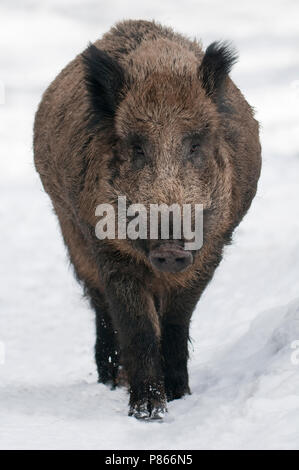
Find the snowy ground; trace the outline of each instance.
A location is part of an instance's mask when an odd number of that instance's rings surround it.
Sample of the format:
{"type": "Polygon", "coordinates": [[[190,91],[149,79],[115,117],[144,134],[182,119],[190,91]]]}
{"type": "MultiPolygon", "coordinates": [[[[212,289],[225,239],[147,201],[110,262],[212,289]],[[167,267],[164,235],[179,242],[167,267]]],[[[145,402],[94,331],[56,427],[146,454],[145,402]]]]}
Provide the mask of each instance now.
{"type": "Polygon", "coordinates": [[[0,239],[1,253],[0,276],[0,342],[5,345],[5,363],[0,365],[0,448],[8,449],[132,449],[137,448],[164,449],[299,449],[299,366],[294,359],[299,358],[291,347],[292,342],[299,339],[299,183],[299,53],[299,3],[295,0],[256,0],[249,2],[209,0],[127,2],[88,0],[16,1],[2,0],[0,8],[1,81],[5,88],[5,103],[0,105],[0,239]],[[171,403],[164,423],[143,423],[127,417],[127,396],[125,390],[111,391],[97,383],[93,358],[94,329],[93,315],[73,278],[48,198],[43,193],[32,163],[32,126],[34,113],[42,92],[63,66],[91,40],[96,39],[117,20],[128,17],[155,19],[172,26],[179,31],[202,39],[205,46],[214,39],[229,38],[240,51],[240,60],[231,75],[255,109],[262,125],[263,171],[258,194],[248,215],[235,234],[233,245],[226,250],[224,260],[195,312],[192,327],[193,346],[190,364],[192,396],[171,403]]]}

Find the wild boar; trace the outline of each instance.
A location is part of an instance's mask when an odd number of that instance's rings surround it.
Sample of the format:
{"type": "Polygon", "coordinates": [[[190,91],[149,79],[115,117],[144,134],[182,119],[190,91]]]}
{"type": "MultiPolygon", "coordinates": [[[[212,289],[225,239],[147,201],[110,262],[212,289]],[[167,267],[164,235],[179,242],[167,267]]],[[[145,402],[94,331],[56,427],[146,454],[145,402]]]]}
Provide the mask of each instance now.
{"type": "Polygon", "coordinates": [[[261,166],[261,153],[258,124],[248,103],[228,75],[237,56],[227,43],[214,42],[204,51],[197,41],[192,41],[155,22],[129,20],[119,23],[66,66],[45,92],[36,115],[34,131],[34,148],[35,164],[45,189],[52,201],[77,278],[82,283],[96,315],[96,338],[95,357],[100,382],[116,387],[121,376],[126,378],[130,393],[129,414],[140,419],[160,419],[165,412],[167,400],[177,399],[189,393],[187,362],[190,318],[200,297],[222,258],[223,247],[230,242],[233,231],[247,211],[256,192],[261,166]],[[126,239],[119,237],[98,240],[94,230],[98,220],[95,210],[99,204],[109,204],[116,209],[118,196],[125,196],[129,203],[168,205],[203,204],[203,245],[197,250],[184,250],[185,238],[126,239]]]}

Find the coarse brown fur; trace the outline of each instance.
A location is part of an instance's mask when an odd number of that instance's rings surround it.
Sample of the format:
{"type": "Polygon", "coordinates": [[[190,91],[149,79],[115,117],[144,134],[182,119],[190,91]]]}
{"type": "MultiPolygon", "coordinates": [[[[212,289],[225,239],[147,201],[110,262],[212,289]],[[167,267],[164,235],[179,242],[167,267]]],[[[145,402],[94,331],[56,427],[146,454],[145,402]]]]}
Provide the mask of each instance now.
{"type": "Polygon", "coordinates": [[[160,417],[165,407],[165,399],[178,398],[189,392],[187,368],[189,327],[191,315],[199,298],[221,260],[223,246],[229,242],[234,229],[247,211],[255,194],[261,163],[258,127],[251,108],[227,74],[235,58],[226,45],[213,43],[204,54],[199,42],[189,40],[154,22],[140,21],[125,21],[118,24],[82,54],[78,55],[58,76],[45,92],[36,115],[34,134],[35,163],[45,189],[50,196],[61,226],[62,233],[78,278],[82,282],[96,312],[97,333],[96,358],[100,381],[116,384],[120,365],[126,373],[130,387],[130,413],[139,418],[160,417]],[[127,240],[98,240],[95,235],[95,208],[102,203],[116,204],[118,195],[125,195],[129,202],[145,204],[204,204],[204,245],[193,254],[193,262],[187,269],[176,272],[165,272],[155,269],[149,256],[152,251],[163,247],[163,240],[149,240],[145,243],[127,240]]]}

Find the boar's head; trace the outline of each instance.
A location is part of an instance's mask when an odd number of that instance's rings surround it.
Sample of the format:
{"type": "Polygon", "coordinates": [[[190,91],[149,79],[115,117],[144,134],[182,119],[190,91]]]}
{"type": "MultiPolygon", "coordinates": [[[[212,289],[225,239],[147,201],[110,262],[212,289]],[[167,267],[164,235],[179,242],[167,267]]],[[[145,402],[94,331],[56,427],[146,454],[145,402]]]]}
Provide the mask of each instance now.
{"type": "MultiPolygon", "coordinates": [[[[204,211],[204,237],[208,237],[222,226],[229,223],[231,190],[229,158],[229,149],[224,139],[223,124],[225,117],[224,106],[228,101],[226,95],[228,74],[237,57],[225,43],[212,43],[206,51],[198,56],[181,45],[163,38],[153,41],[146,41],[124,58],[116,61],[112,56],[92,45],[83,53],[86,86],[92,112],[93,126],[105,135],[109,135],[111,149],[107,167],[106,201],[116,203],[117,196],[126,196],[128,203],[139,203],[147,207],[151,204],[193,204],[202,204],[204,211]]],[[[183,235],[180,240],[152,240],[123,241],[145,256],[158,271],[177,272],[187,269],[192,263],[197,252],[184,251],[183,246],[184,240],[183,235]]]]}

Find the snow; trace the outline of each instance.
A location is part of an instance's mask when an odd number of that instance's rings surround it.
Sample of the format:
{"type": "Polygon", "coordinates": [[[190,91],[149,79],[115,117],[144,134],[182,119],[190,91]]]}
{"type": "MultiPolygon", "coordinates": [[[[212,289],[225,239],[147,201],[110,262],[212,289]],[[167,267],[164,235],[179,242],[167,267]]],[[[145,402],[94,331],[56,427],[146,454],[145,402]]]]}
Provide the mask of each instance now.
{"type": "Polygon", "coordinates": [[[298,199],[299,151],[298,147],[299,113],[298,3],[294,0],[256,1],[249,2],[206,0],[128,2],[87,0],[17,1],[2,0],[0,8],[1,75],[0,80],[0,221],[1,262],[0,267],[0,349],[5,355],[0,362],[0,449],[299,449],[299,365],[292,359],[299,336],[299,240],[298,199]],[[49,199],[43,192],[32,162],[32,127],[34,114],[42,92],[63,66],[90,41],[94,40],[121,18],[154,18],[190,36],[201,38],[205,46],[215,39],[231,39],[240,52],[240,59],[231,76],[256,110],[260,121],[263,150],[263,170],[257,196],[248,215],[235,233],[233,245],[226,249],[224,259],[193,315],[191,357],[189,369],[192,395],[169,404],[169,411],[163,423],[143,423],[127,416],[128,395],[124,389],[112,391],[97,383],[93,358],[94,328],[93,314],[73,277],[49,199]]]}

